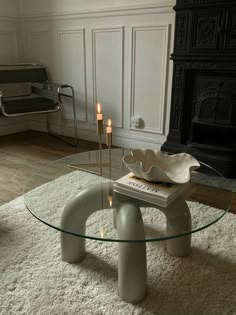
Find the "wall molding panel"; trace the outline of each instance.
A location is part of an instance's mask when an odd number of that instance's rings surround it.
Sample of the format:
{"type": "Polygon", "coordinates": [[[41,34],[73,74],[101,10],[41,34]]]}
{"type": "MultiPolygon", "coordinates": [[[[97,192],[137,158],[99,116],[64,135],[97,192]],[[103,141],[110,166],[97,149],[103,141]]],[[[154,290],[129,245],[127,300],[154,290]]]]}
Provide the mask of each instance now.
{"type": "MultiPolygon", "coordinates": [[[[59,62],[58,64],[59,80],[61,83],[65,83],[73,86],[75,94],[76,112],[78,121],[88,122],[88,110],[87,95],[86,72],[86,60],[85,37],[85,28],[80,29],[66,29],[57,31],[57,36],[58,58],[59,62]]],[[[73,119],[72,106],[72,102],[64,99],[65,103],[64,110],[64,119],[73,119]],[[70,106],[70,112],[68,109],[70,106]]]]}
{"type": "MultiPolygon", "coordinates": [[[[101,103],[103,111],[108,116],[104,119],[107,119],[112,116],[113,126],[120,128],[123,128],[124,86],[124,27],[108,27],[104,28],[100,28],[92,29],[92,62],[93,84],[93,104],[95,109],[97,103],[101,103]]],[[[95,111],[94,109],[94,123],[96,122],[95,111]]]]}
{"type": "MultiPolygon", "coordinates": [[[[167,71],[168,67],[167,58],[169,54],[169,30],[170,24],[165,25],[147,26],[136,26],[132,28],[132,47],[131,92],[130,122],[132,121],[132,117],[141,117],[143,122],[142,130],[149,133],[164,134],[165,108],[167,89],[167,71]]],[[[131,123],[130,123],[130,129],[138,130],[131,123]]]]}

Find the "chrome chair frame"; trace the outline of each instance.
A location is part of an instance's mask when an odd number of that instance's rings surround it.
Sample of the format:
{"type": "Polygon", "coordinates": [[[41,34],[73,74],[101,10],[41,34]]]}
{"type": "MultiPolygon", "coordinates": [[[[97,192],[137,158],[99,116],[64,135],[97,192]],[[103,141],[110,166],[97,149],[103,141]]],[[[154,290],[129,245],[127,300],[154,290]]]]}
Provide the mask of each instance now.
{"type": "Polygon", "coordinates": [[[0,112],[5,117],[14,117],[26,115],[45,114],[53,113],[59,111],[63,103],[63,97],[72,99],[73,113],[73,117],[74,139],[73,143],[60,136],[50,131],[50,124],[47,114],[47,129],[49,134],[54,136],[75,146],[76,146],[78,142],[77,121],[76,112],[75,95],[73,87],[67,84],[60,84],[48,81],[46,69],[43,65],[35,64],[18,64],[16,65],[0,65],[0,112]],[[1,92],[1,87],[7,89],[7,93],[1,92]],[[17,89],[18,85],[23,88],[21,92],[19,88],[17,89]],[[70,93],[65,92],[69,89],[70,93]],[[14,86],[15,90],[10,88],[14,86]],[[41,109],[37,109],[38,106],[41,109]],[[19,104],[21,108],[19,109],[19,104]]]}

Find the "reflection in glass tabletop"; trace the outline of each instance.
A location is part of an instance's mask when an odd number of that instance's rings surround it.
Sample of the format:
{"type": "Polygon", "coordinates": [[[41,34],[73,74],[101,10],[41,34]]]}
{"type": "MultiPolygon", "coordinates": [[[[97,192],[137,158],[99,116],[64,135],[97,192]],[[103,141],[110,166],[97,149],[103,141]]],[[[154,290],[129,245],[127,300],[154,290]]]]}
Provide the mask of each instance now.
{"type": "Polygon", "coordinates": [[[193,233],[203,229],[213,224],[223,217],[231,206],[232,193],[224,188],[224,179],[216,170],[202,163],[199,171],[192,172],[190,189],[181,196],[189,210],[189,218],[191,223],[178,230],[166,228],[167,221],[181,220],[186,214],[180,210],[181,205],[176,206],[177,200],[166,208],[122,195],[115,192],[113,186],[114,181],[128,173],[128,169],[122,161],[122,157],[131,151],[127,149],[110,149],[112,150],[93,151],[77,154],[63,158],[46,165],[33,175],[26,184],[24,198],[25,204],[29,211],[38,219],[44,223],[60,231],[81,237],[105,241],[124,242],[139,242],[156,241],[174,238],[193,233]],[[135,239],[130,239],[117,232],[114,214],[116,208],[127,202],[131,202],[140,208],[144,227],[144,235],[135,239]],[[72,222],[68,226],[63,220],[66,210],[66,206],[72,204],[77,199],[77,208],[72,210],[77,213],[67,214],[72,222]]]}

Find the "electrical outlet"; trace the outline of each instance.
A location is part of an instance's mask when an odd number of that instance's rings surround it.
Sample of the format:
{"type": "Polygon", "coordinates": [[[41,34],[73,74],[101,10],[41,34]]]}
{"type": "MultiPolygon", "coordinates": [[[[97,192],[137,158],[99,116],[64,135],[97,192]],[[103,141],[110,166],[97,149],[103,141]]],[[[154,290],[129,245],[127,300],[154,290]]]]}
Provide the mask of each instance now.
{"type": "Polygon", "coordinates": [[[141,127],[142,122],[142,118],[139,116],[133,116],[131,119],[132,127],[139,128],[141,127]]]}

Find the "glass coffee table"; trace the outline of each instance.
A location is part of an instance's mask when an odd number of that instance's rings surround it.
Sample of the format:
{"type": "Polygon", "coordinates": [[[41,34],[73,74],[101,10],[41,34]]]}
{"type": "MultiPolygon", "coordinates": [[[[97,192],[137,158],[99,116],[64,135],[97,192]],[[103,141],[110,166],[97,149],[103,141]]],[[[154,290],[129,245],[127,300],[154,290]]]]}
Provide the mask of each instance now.
{"type": "Polygon", "coordinates": [[[191,235],[214,224],[224,216],[231,207],[232,193],[224,188],[224,179],[216,170],[202,163],[198,172],[192,172],[190,189],[182,195],[177,197],[169,206],[164,207],[120,194],[113,189],[114,181],[128,173],[128,169],[122,161],[122,157],[131,151],[127,149],[109,149],[76,154],[60,159],[43,167],[30,178],[25,187],[24,201],[27,208],[36,218],[45,224],[61,232],[61,243],[62,259],[70,263],[82,261],[86,254],[85,245],[86,239],[118,243],[118,289],[120,297],[127,302],[136,303],[144,299],[146,295],[147,277],[146,242],[166,241],[167,252],[173,256],[183,257],[189,255],[191,251],[191,235]]]}

